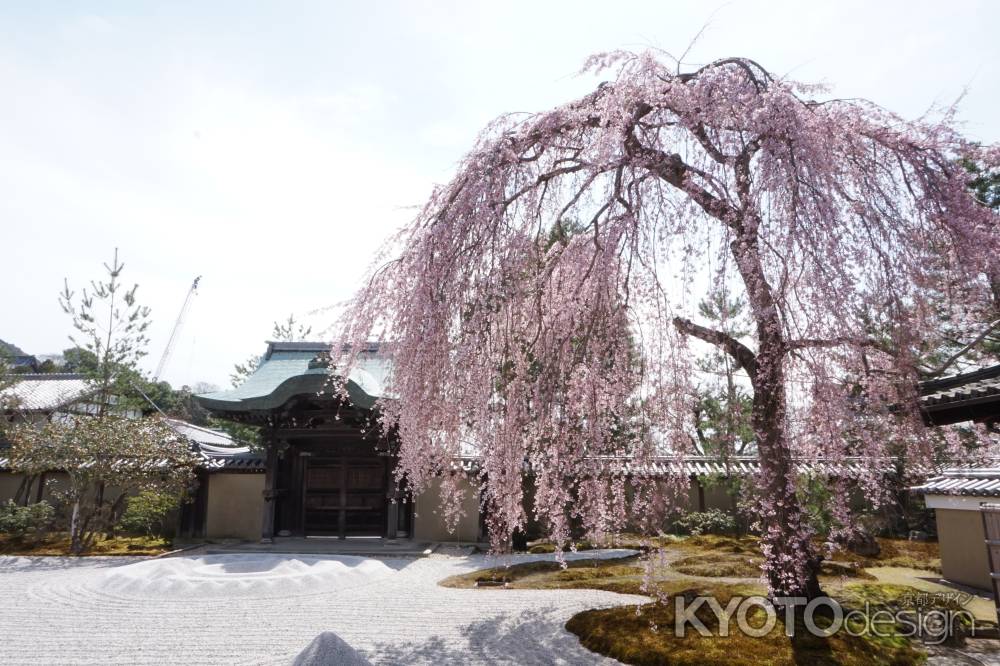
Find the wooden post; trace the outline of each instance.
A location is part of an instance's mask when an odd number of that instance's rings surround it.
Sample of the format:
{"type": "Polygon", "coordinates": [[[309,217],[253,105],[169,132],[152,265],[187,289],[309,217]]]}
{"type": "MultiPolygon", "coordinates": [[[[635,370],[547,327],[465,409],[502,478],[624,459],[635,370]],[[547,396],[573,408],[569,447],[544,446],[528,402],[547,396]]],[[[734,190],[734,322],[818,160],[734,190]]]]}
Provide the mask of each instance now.
{"type": "Polygon", "coordinates": [[[990,570],[991,585],[994,598],[994,603],[997,610],[998,623],[1000,623],[1000,504],[983,503],[980,506],[985,542],[990,570]]]}
{"type": "Polygon", "coordinates": [[[275,483],[277,460],[277,444],[269,438],[266,444],[266,458],[265,487],[263,491],[264,503],[263,507],[261,543],[272,543],[274,531],[275,499],[276,495],[274,487],[275,483]]]}
{"type": "Polygon", "coordinates": [[[46,480],[46,472],[41,472],[38,478],[38,485],[36,497],[35,502],[37,503],[41,502],[44,498],[44,491],[46,480]]]}
{"type": "Polygon", "coordinates": [[[386,536],[387,540],[393,542],[398,538],[399,505],[401,494],[398,483],[394,478],[390,482],[389,491],[387,494],[388,507],[387,516],[387,527],[386,536]]]}
{"type": "Polygon", "coordinates": [[[30,498],[32,482],[32,475],[28,474],[24,474],[17,490],[14,496],[14,503],[20,506],[25,506],[30,502],[30,498]]]}

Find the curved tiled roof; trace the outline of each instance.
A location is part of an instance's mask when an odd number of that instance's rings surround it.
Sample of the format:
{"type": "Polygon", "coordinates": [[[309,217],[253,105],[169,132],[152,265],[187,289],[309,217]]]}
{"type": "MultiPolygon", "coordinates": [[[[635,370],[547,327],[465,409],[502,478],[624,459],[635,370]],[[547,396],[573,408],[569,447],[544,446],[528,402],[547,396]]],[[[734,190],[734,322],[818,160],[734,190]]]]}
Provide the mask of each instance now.
{"type": "Polygon", "coordinates": [[[229,434],[223,431],[198,426],[181,420],[167,418],[167,423],[177,432],[190,441],[203,458],[202,467],[210,471],[228,470],[245,471],[264,471],[266,467],[266,458],[264,454],[251,451],[249,447],[238,444],[229,434]]]}
{"type": "MultiPolygon", "coordinates": [[[[257,369],[240,386],[230,390],[199,395],[195,398],[205,408],[215,412],[242,412],[277,409],[295,395],[315,394],[328,389],[329,367],[320,358],[330,350],[329,344],[312,342],[271,342],[257,369]]],[[[384,378],[388,366],[375,354],[376,348],[372,346],[349,376],[347,386],[350,401],[359,408],[370,409],[384,393],[384,378]]]]}
{"type": "MultiPolygon", "coordinates": [[[[263,454],[255,454],[247,447],[236,443],[228,433],[200,426],[174,418],[164,418],[165,423],[190,443],[193,449],[200,453],[203,459],[202,465],[210,470],[228,468],[239,469],[264,470],[265,464],[263,454]]],[[[0,447],[0,470],[8,469],[10,460],[4,449],[0,447]]]]}
{"type": "Polygon", "coordinates": [[[266,471],[266,457],[264,453],[258,453],[245,450],[244,452],[223,456],[216,454],[208,454],[203,451],[205,457],[204,468],[211,472],[224,471],[261,472],[266,471]]]}
{"type": "Polygon", "coordinates": [[[217,449],[221,452],[233,450],[246,450],[246,448],[237,444],[229,434],[223,431],[200,426],[181,420],[168,417],[164,419],[168,425],[180,435],[203,448],[217,449]]]}
{"type": "Polygon", "coordinates": [[[985,420],[1000,417],[1000,364],[948,377],[920,383],[920,403],[926,422],[941,425],[973,420],[985,420]]]}
{"type": "MultiPolygon", "coordinates": [[[[689,455],[680,458],[673,456],[657,456],[646,462],[640,463],[628,458],[601,457],[593,459],[595,471],[599,473],[622,474],[650,477],[691,476],[749,476],[760,472],[760,464],[757,456],[734,456],[724,460],[718,457],[689,455]]],[[[850,457],[838,460],[819,458],[797,458],[794,462],[797,473],[829,476],[856,477],[870,472],[873,465],[879,473],[888,474],[896,472],[895,460],[888,458],[877,460],[850,457]]],[[[454,459],[453,468],[467,472],[479,472],[481,459],[475,456],[462,456],[454,459]]],[[[929,473],[934,470],[916,470],[917,473],[929,473]]],[[[525,462],[525,470],[530,472],[530,465],[525,462]]]]}
{"type": "MultiPolygon", "coordinates": [[[[760,471],[759,461],[753,456],[732,457],[727,462],[711,456],[687,456],[682,459],[670,456],[656,457],[647,464],[637,464],[633,461],[621,458],[595,458],[595,471],[599,473],[621,474],[663,478],[679,476],[752,476],[760,471]]],[[[871,461],[853,458],[837,461],[818,459],[798,459],[795,464],[798,473],[852,478],[870,472],[871,461]]],[[[245,451],[228,456],[207,453],[205,467],[211,471],[265,471],[266,459],[264,453],[245,451]]],[[[462,456],[452,459],[451,467],[455,472],[478,473],[481,468],[481,458],[474,456],[462,456]]],[[[895,467],[892,460],[887,459],[879,463],[879,472],[885,474],[894,473],[895,467]]],[[[530,473],[532,467],[526,462],[523,470],[530,473]]]]}
{"type": "Polygon", "coordinates": [[[921,384],[921,403],[928,406],[1000,395],[1000,364],[945,378],[923,382],[921,384]]]}
{"type": "Polygon", "coordinates": [[[910,489],[914,491],[929,494],[977,496],[1000,496],[1000,467],[985,467],[981,468],[957,468],[944,470],[942,474],[929,479],[923,484],[910,489]]]}

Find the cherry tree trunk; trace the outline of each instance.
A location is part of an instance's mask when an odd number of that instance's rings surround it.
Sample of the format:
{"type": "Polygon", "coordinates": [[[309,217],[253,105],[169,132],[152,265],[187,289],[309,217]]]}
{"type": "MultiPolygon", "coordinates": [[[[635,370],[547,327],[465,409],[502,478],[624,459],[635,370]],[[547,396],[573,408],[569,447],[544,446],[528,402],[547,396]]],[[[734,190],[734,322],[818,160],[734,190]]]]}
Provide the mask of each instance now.
{"type": "Polygon", "coordinates": [[[758,373],[754,392],[752,422],[758,445],[761,503],[760,513],[762,549],[765,556],[764,572],[773,594],[812,599],[822,595],[818,579],[819,568],[822,558],[816,553],[811,540],[811,533],[796,493],[794,463],[784,432],[785,390],[783,376],[783,353],[758,353],[758,373]]]}
{"type": "Polygon", "coordinates": [[[744,283],[757,330],[758,348],[751,377],[754,395],[751,420],[757,443],[760,468],[759,485],[759,513],[761,524],[761,545],[765,560],[763,570],[773,596],[805,597],[811,599],[822,595],[818,580],[819,567],[822,559],[815,551],[811,539],[812,534],[796,492],[796,470],[786,435],[786,406],[785,357],[787,350],[772,289],[766,278],[761,261],[756,233],[760,220],[751,218],[744,221],[741,237],[732,243],[731,250],[744,283]]]}

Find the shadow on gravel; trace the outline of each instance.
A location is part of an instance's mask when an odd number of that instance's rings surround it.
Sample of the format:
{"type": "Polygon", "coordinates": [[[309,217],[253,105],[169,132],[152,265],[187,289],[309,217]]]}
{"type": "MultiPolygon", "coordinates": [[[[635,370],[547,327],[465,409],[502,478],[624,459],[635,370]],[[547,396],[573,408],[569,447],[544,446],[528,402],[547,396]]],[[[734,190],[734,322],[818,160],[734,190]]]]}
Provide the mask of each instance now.
{"type": "Polygon", "coordinates": [[[582,655],[591,654],[594,662],[602,660],[601,656],[587,651],[575,636],[564,629],[565,620],[558,620],[550,614],[554,606],[515,614],[502,614],[474,623],[462,630],[462,642],[446,641],[438,636],[431,636],[422,642],[404,646],[383,644],[376,647],[371,654],[380,662],[398,664],[445,664],[464,665],[472,662],[480,664],[511,664],[547,666],[555,662],[580,663],[582,655]]]}

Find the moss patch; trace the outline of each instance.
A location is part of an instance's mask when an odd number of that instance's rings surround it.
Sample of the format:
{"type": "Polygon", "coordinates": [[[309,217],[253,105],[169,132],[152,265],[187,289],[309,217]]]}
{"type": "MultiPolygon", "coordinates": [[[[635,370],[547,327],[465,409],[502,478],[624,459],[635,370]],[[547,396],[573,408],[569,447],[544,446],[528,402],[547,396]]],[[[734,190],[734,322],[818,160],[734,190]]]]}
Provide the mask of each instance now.
{"type": "MultiPolygon", "coordinates": [[[[677,560],[674,565],[675,570],[686,575],[714,577],[756,577],[760,575],[761,554],[758,539],[752,536],[732,537],[702,535],[688,538],[677,543],[676,547],[683,551],[694,551],[689,555],[677,560]]],[[[822,576],[857,578],[874,580],[873,576],[864,572],[865,567],[903,567],[941,573],[938,543],[932,542],[918,542],[901,539],[878,538],[881,553],[874,557],[863,557],[846,550],[837,551],[823,563],[821,572],[822,576]]]]}
{"type": "MultiPolygon", "coordinates": [[[[908,585],[880,582],[878,583],[855,583],[844,586],[837,596],[838,600],[847,607],[858,609],[870,608],[870,612],[887,611],[895,616],[901,612],[915,613],[919,611],[923,613],[937,611],[954,614],[954,628],[957,635],[953,639],[969,633],[973,619],[969,608],[961,604],[954,593],[931,593],[908,585]]],[[[975,624],[978,629],[996,625],[994,621],[975,618],[975,624]]]]}
{"type": "MultiPolygon", "coordinates": [[[[570,619],[566,626],[588,649],[630,664],[647,665],[669,664],[679,666],[710,664],[728,665],[757,664],[785,665],[804,664],[859,666],[874,664],[906,665],[923,663],[924,655],[901,637],[882,638],[854,636],[842,631],[828,638],[813,637],[803,626],[797,626],[794,638],[785,637],[781,612],[773,629],[762,637],[747,636],[731,625],[729,636],[718,636],[719,624],[715,613],[705,604],[695,614],[713,635],[704,637],[688,624],[683,636],[675,636],[675,608],[671,598],[667,603],[648,604],[638,608],[631,606],[582,612],[570,619]]],[[[732,597],[759,594],[754,588],[740,585],[712,585],[676,591],[675,596],[693,597],[710,594],[724,607],[732,597]]],[[[766,612],[756,605],[747,616],[752,626],[761,627],[766,619],[766,612]]],[[[674,581],[675,588],[683,586],[683,581],[674,581]]]]}
{"type": "Polygon", "coordinates": [[[845,550],[834,552],[830,559],[837,562],[854,562],[861,567],[899,567],[931,571],[940,574],[941,570],[940,550],[937,542],[922,542],[899,539],[877,538],[881,550],[880,555],[873,557],[864,557],[845,550]]]}
{"type": "Polygon", "coordinates": [[[568,561],[565,569],[556,561],[527,562],[504,567],[498,567],[450,577],[440,582],[441,586],[459,588],[471,588],[480,583],[492,584],[503,583],[508,587],[519,589],[574,589],[581,588],[600,589],[625,593],[642,594],[639,590],[644,569],[637,562],[637,556],[619,558],[568,561]]]}
{"type": "MultiPolygon", "coordinates": [[[[724,608],[732,596],[764,595],[764,588],[756,582],[760,574],[761,555],[757,538],[705,535],[659,544],[667,549],[667,565],[657,571],[656,592],[660,602],[589,611],[575,615],[566,625],[588,649],[630,664],[719,665],[756,664],[786,665],[807,664],[854,666],[877,664],[900,666],[924,663],[925,653],[898,631],[891,636],[853,635],[843,630],[828,638],[812,636],[800,622],[793,638],[786,637],[780,611],[774,628],[764,637],[745,636],[732,624],[729,637],[703,637],[689,625],[683,637],[674,636],[674,601],[676,597],[714,596],[724,608]],[[738,578],[744,581],[712,581],[713,577],[738,578]]],[[[883,567],[900,562],[912,562],[926,570],[932,570],[938,557],[936,544],[883,539],[879,557],[865,558],[843,551],[823,563],[824,587],[847,608],[863,609],[867,602],[869,611],[906,609],[905,603],[921,593],[918,588],[881,583],[863,568],[867,566],[883,567]]],[[[646,571],[638,556],[606,560],[573,560],[564,568],[554,561],[525,563],[475,572],[447,579],[441,584],[453,587],[474,587],[477,580],[498,580],[513,588],[553,589],[584,588],[650,596],[643,586],[646,571]]],[[[696,615],[714,635],[719,621],[711,608],[704,604],[696,615]]],[[[763,624],[766,611],[755,606],[749,616],[754,627],[763,624]]]]}
{"type": "Polygon", "coordinates": [[[823,576],[841,578],[848,578],[868,580],[876,580],[876,577],[865,571],[858,563],[824,560],[820,569],[821,581],[823,576]]]}
{"type": "Polygon", "coordinates": [[[697,535],[685,539],[675,544],[682,549],[689,549],[719,553],[743,554],[760,556],[761,552],[758,538],[753,536],[731,537],[712,535],[697,535]]]}
{"type": "MultiPolygon", "coordinates": [[[[923,593],[940,594],[956,596],[956,590],[953,586],[940,582],[939,576],[935,574],[929,574],[926,570],[892,567],[873,567],[865,571],[870,574],[880,583],[891,584],[913,587],[923,593]]],[[[980,592],[975,595],[959,595],[965,609],[974,614],[978,620],[988,624],[996,622],[997,618],[996,607],[991,596],[986,592],[980,592]]]]}
{"type": "MultiPolygon", "coordinates": [[[[644,552],[659,548],[672,546],[689,541],[690,537],[667,534],[655,536],[645,536],[635,533],[623,533],[615,536],[607,542],[595,543],[584,540],[574,542],[576,551],[585,551],[599,548],[630,549],[644,552]]],[[[556,546],[551,542],[543,539],[529,543],[528,552],[534,554],[547,554],[556,552],[556,546]]],[[[567,551],[572,550],[567,546],[562,550],[567,551]]]]}
{"type": "MultiPolygon", "coordinates": [[[[743,555],[706,553],[682,558],[672,563],[672,568],[679,573],[689,576],[731,578],[758,578],[761,572],[762,558],[743,555]]],[[[824,561],[821,566],[820,577],[861,579],[868,580],[876,580],[876,577],[866,572],[856,563],[824,561]]]]}
{"type": "MultiPolygon", "coordinates": [[[[937,542],[921,542],[902,539],[877,538],[881,551],[878,556],[864,557],[843,549],[833,553],[829,560],[840,563],[848,563],[857,568],[883,566],[902,567],[927,570],[940,573],[940,552],[937,542]]],[[[707,535],[689,537],[676,543],[677,547],[716,554],[720,553],[743,554],[760,557],[759,539],[753,536],[731,537],[707,535]]],[[[822,546],[817,542],[817,548],[822,546]]]]}
{"type": "MultiPolygon", "coordinates": [[[[147,556],[161,554],[172,549],[171,542],[160,538],[144,537],[117,537],[110,539],[98,539],[86,555],[114,556],[125,555],[147,556]]],[[[36,556],[64,556],[70,554],[70,537],[66,534],[58,533],[49,535],[39,542],[28,544],[4,534],[0,534],[0,554],[7,555],[36,556]]]]}
{"type": "MultiPolygon", "coordinates": [[[[556,544],[546,541],[540,541],[529,545],[528,552],[532,554],[544,554],[555,553],[557,549],[556,544]]],[[[589,541],[578,541],[573,543],[573,548],[566,546],[562,549],[564,552],[572,550],[581,551],[587,551],[596,548],[589,541]]]]}
{"type": "Polygon", "coordinates": [[[689,576],[708,577],[755,578],[760,576],[763,558],[750,556],[746,554],[705,552],[695,555],[688,556],[675,561],[671,566],[675,571],[689,576]]]}

